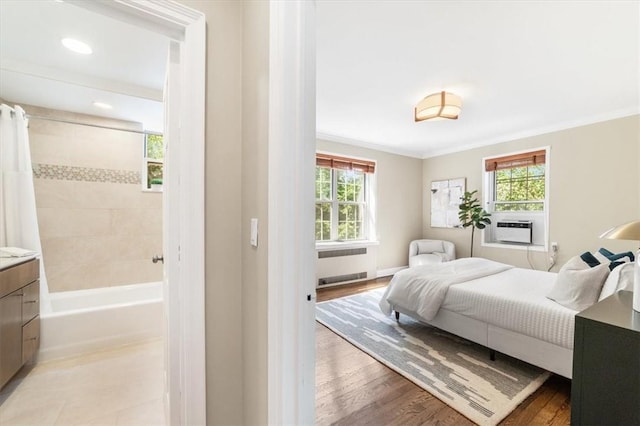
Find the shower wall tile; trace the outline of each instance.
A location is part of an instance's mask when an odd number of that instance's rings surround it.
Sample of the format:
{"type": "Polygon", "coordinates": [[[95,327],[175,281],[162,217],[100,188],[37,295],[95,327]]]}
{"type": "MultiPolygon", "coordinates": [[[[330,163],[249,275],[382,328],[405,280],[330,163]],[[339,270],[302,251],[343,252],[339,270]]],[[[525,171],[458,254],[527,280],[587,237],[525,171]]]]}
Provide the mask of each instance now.
{"type": "MultiPolygon", "coordinates": [[[[78,137],[75,133],[56,135],[42,134],[35,132],[30,129],[30,137],[33,162],[60,165],[71,165],[81,167],[132,170],[139,171],[142,163],[143,147],[143,136],[139,134],[118,135],[118,131],[108,130],[113,136],[109,138],[104,137],[96,138],[78,137]]],[[[87,127],[87,129],[105,131],[101,129],[95,129],[87,127]]]]}
{"type": "Polygon", "coordinates": [[[49,179],[35,179],[34,183],[38,207],[45,208],[83,208],[106,209],[151,209],[162,210],[162,193],[142,192],[140,185],[127,185],[112,183],[103,183],[53,180],[49,179]]]}
{"type": "MultiPolygon", "coordinates": [[[[51,292],[70,291],[106,287],[111,286],[111,268],[110,264],[106,263],[94,265],[81,264],[71,261],[50,265],[44,259],[48,283],[51,292]]],[[[43,258],[47,255],[43,253],[43,258]]]]}
{"type": "Polygon", "coordinates": [[[49,208],[37,208],[41,239],[45,239],[53,237],[72,236],[82,236],[89,237],[99,235],[109,235],[111,232],[111,211],[104,209],[77,209],[61,208],[57,209],[49,208]]]}
{"type": "Polygon", "coordinates": [[[43,252],[47,254],[46,265],[64,263],[71,259],[78,264],[95,264],[109,262],[139,260],[149,261],[154,255],[162,253],[162,236],[156,235],[139,236],[134,243],[127,235],[86,237],[60,237],[43,239],[43,252]]]}
{"type": "MultiPolygon", "coordinates": [[[[152,255],[162,254],[162,193],[142,192],[140,180],[143,156],[143,136],[139,134],[64,123],[32,119],[28,125],[34,170],[34,182],[44,262],[49,287],[52,292],[95,288],[162,280],[162,266],[151,262],[152,255]]],[[[22,105],[29,114],[135,130],[141,130],[141,124],[22,105]]]]}
{"type": "Polygon", "coordinates": [[[132,280],[136,283],[142,283],[162,280],[162,270],[163,268],[161,263],[154,264],[149,259],[145,260],[137,260],[125,261],[111,264],[111,286],[130,284],[132,280]]]}
{"type": "Polygon", "coordinates": [[[157,229],[162,229],[162,214],[156,209],[120,209],[112,211],[112,228],[114,233],[121,235],[128,235],[132,233],[137,233],[143,235],[152,235],[157,232],[157,229]]]}

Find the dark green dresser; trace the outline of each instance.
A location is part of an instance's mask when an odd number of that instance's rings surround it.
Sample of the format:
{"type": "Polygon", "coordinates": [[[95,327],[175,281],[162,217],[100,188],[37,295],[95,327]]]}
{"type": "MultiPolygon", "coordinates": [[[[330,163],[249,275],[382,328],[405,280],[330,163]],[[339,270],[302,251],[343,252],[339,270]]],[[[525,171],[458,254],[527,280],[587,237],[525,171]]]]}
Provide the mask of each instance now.
{"type": "Polygon", "coordinates": [[[632,309],[632,292],[621,291],[603,300],[576,315],[571,396],[571,424],[576,426],[581,425],[640,425],[640,314],[632,309]]]}

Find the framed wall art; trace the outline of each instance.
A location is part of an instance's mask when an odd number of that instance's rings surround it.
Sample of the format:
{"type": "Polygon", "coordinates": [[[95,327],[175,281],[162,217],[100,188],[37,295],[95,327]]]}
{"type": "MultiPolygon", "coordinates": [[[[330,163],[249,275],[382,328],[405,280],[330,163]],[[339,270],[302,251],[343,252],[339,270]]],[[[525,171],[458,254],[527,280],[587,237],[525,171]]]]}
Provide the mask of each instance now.
{"type": "Polygon", "coordinates": [[[466,178],[456,178],[447,180],[433,181],[430,188],[431,198],[431,227],[448,228],[456,228],[461,226],[458,216],[459,205],[466,188],[466,178]]]}

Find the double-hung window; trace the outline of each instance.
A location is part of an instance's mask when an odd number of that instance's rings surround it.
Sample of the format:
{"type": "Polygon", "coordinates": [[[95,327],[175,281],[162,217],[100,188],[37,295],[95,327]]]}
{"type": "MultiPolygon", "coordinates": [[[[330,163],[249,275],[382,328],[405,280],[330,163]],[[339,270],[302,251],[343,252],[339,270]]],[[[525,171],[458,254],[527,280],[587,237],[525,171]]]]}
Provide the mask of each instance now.
{"type": "Polygon", "coordinates": [[[546,169],[545,164],[546,154],[543,150],[485,160],[485,170],[493,173],[492,179],[493,207],[494,211],[544,211],[546,189],[545,180],[546,169]]]}
{"type": "MultiPolygon", "coordinates": [[[[531,222],[533,231],[532,245],[544,246],[548,232],[548,149],[537,149],[535,150],[484,159],[486,208],[492,215],[492,227],[496,227],[498,222],[511,220],[531,222]]],[[[485,242],[495,242],[489,234],[485,238],[485,242]]]]}
{"type": "Polygon", "coordinates": [[[375,163],[367,160],[362,160],[326,154],[317,154],[316,161],[316,214],[315,231],[316,241],[339,241],[360,240],[369,239],[369,228],[368,224],[371,177],[375,170],[375,163]]]}

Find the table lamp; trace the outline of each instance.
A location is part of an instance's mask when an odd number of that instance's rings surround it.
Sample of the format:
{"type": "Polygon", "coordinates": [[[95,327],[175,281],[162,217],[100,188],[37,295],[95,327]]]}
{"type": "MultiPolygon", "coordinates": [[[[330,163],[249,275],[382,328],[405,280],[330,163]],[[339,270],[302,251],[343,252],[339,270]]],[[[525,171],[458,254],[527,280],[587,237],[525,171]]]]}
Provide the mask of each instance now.
{"type": "MultiPolygon", "coordinates": [[[[628,240],[636,240],[640,241],[640,220],[629,222],[615,227],[607,231],[599,237],[602,238],[628,240]]],[[[640,312],[640,250],[637,250],[635,258],[633,296],[633,310],[639,312],[640,312]]]]}

